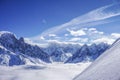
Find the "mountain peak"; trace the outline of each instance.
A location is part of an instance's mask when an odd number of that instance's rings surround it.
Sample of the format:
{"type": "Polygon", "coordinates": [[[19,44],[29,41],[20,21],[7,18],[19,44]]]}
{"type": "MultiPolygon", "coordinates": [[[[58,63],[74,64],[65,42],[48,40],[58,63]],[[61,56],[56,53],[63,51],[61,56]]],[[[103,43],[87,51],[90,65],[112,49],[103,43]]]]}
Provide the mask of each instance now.
{"type": "Polygon", "coordinates": [[[7,31],[0,31],[0,36],[6,34],[10,34],[15,35],[11,32],[7,31]]]}
{"type": "Polygon", "coordinates": [[[4,37],[2,38],[6,37],[7,38],[13,37],[16,38],[15,34],[11,32],[7,31],[0,31],[0,38],[4,37]]]}
{"type": "Polygon", "coordinates": [[[20,36],[19,41],[24,42],[24,38],[22,36],[21,38],[20,36]]]}

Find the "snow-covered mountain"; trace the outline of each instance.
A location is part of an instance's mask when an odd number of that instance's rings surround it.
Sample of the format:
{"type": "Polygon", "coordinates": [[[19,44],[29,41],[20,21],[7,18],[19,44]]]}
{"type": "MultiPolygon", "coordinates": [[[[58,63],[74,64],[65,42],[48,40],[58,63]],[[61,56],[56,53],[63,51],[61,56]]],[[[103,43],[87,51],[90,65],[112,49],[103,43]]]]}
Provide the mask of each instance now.
{"type": "Polygon", "coordinates": [[[49,43],[47,47],[43,48],[43,51],[47,53],[50,57],[52,62],[65,62],[65,61],[69,59],[67,58],[69,58],[74,54],[75,54],[77,50],[81,47],[81,45],[73,44],[65,44],[53,42],[51,43],[49,43]]]}
{"type": "Polygon", "coordinates": [[[0,32],[0,57],[0,64],[11,65],[18,65],[27,63],[24,61],[27,59],[31,62],[35,63],[34,61],[40,62],[38,61],[41,60],[48,63],[53,62],[57,62],[70,63],[74,63],[86,61],[92,61],[94,60],[109,47],[109,45],[105,43],[95,44],[91,45],[87,45],[71,44],[66,44],[53,42],[47,43],[49,44],[45,47],[41,47],[37,45],[32,45],[28,43],[25,42],[23,37],[22,36],[19,40],[13,33],[9,32],[3,31],[0,32]],[[31,61],[30,57],[31,58],[38,59],[38,60],[31,61]]]}
{"type": "Polygon", "coordinates": [[[95,62],[94,62],[85,70],[79,75],[72,80],[120,80],[120,39],[118,39],[111,47],[111,48],[106,51],[98,58],[97,58],[95,62]]]}
{"type": "Polygon", "coordinates": [[[53,43],[49,43],[49,45],[42,50],[47,53],[50,57],[50,58],[52,61],[53,62],[59,62],[72,63],[76,63],[85,61],[89,61],[87,60],[91,61],[95,60],[98,56],[104,52],[109,46],[108,44],[104,43],[96,44],[88,45],[84,44],[86,45],[71,44],[66,44],[51,42],[53,43]]]}
{"type": "MultiPolygon", "coordinates": [[[[11,55],[12,53],[19,56],[20,54],[28,56],[34,58],[39,59],[45,62],[50,62],[49,57],[49,55],[48,55],[42,51],[40,47],[31,45],[26,43],[25,43],[23,38],[17,39],[13,33],[4,31],[1,31],[0,34],[0,46],[3,47],[3,48],[1,48],[0,53],[1,56],[5,54],[6,52],[7,56],[9,52],[10,54],[9,55],[12,59],[11,55]],[[5,48],[6,49],[2,49],[4,48],[5,48]]],[[[15,58],[13,60],[15,61],[19,58],[15,58]]],[[[1,61],[3,61],[2,58],[1,61]]],[[[19,65],[19,60],[18,63],[19,65]]],[[[21,62],[20,64],[22,64],[21,62]]],[[[14,65],[16,65],[15,63],[14,65]]]]}
{"type": "Polygon", "coordinates": [[[19,54],[14,53],[8,50],[2,46],[0,46],[0,65],[12,66],[15,65],[22,65],[29,64],[27,65],[36,64],[45,63],[41,61],[41,60],[30,57],[21,53],[19,54]]]}
{"type": "Polygon", "coordinates": [[[101,44],[93,44],[89,46],[85,44],[86,45],[84,45],[74,54],[73,55],[73,56],[69,58],[66,62],[68,63],[68,62],[72,63],[70,62],[75,63],[85,61],[93,61],[99,56],[107,49],[108,49],[109,45],[104,43],[99,43],[101,44]]]}

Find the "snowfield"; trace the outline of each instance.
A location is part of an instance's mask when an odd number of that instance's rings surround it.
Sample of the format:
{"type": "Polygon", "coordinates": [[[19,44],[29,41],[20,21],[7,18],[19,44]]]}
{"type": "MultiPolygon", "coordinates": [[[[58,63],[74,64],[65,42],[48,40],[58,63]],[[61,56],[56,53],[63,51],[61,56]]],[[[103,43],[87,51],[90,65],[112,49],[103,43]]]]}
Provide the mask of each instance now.
{"type": "Polygon", "coordinates": [[[49,64],[33,65],[16,66],[10,67],[0,66],[0,80],[71,80],[77,75],[80,73],[87,67],[91,64],[91,62],[87,62],[85,63],[71,64],[55,63],[49,64]]]}

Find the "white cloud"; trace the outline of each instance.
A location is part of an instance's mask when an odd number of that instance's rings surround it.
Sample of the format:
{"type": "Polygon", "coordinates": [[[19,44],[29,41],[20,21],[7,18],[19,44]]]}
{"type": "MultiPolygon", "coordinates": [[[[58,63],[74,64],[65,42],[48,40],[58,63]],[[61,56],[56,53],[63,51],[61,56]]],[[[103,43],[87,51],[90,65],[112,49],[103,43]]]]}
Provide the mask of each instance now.
{"type": "Polygon", "coordinates": [[[73,38],[68,41],[79,41],[81,39],[79,38],[73,38]]]}
{"type": "Polygon", "coordinates": [[[111,38],[105,37],[102,38],[99,38],[95,40],[91,41],[94,43],[99,43],[103,42],[106,43],[111,44],[116,40],[111,38]]]}
{"type": "Polygon", "coordinates": [[[95,30],[97,31],[93,31],[93,33],[100,34],[104,34],[104,32],[102,32],[95,30]]]}
{"type": "Polygon", "coordinates": [[[68,41],[77,42],[79,41],[80,42],[88,42],[88,38],[80,38],[76,37],[78,38],[73,38],[68,41]]]}
{"type": "Polygon", "coordinates": [[[69,31],[72,36],[81,36],[86,35],[85,31],[81,29],[79,30],[74,31],[74,30],[67,29],[67,31],[69,31]]]}
{"type": "Polygon", "coordinates": [[[120,33],[112,33],[111,36],[115,38],[120,38],[120,33]]]}
{"type": "Polygon", "coordinates": [[[66,30],[66,28],[71,28],[75,27],[80,29],[81,27],[95,25],[101,24],[105,24],[107,22],[105,20],[112,17],[120,15],[120,9],[116,8],[112,8],[116,5],[106,5],[108,6],[103,6],[103,7],[93,10],[83,15],[73,19],[73,20],[70,21],[64,24],[57,26],[54,27],[47,30],[40,35],[45,36],[52,33],[57,34],[55,33],[60,33],[64,30],[66,30]],[[105,21],[102,21],[103,20],[105,21]]]}
{"type": "Polygon", "coordinates": [[[48,34],[50,38],[51,37],[56,37],[56,34],[48,34]]]}
{"type": "Polygon", "coordinates": [[[63,36],[68,36],[70,34],[66,34],[63,36]]]}
{"type": "Polygon", "coordinates": [[[45,39],[42,35],[40,38],[41,40],[45,40],[45,39]]]}
{"type": "Polygon", "coordinates": [[[88,28],[82,28],[82,30],[88,30],[88,28]]]}
{"type": "Polygon", "coordinates": [[[114,9],[111,7],[114,7],[114,5],[106,5],[108,6],[104,6],[95,10],[92,11],[84,15],[74,19],[71,21],[75,22],[83,23],[95,21],[102,20],[112,17],[120,15],[120,10],[116,8],[117,9],[113,8],[115,9],[111,11],[108,11],[106,10],[111,8],[114,9]],[[79,22],[79,21],[80,21],[81,22],[79,22]]]}
{"type": "Polygon", "coordinates": [[[63,36],[59,36],[55,34],[50,34],[46,37],[40,36],[42,37],[39,36],[32,39],[32,40],[36,40],[36,42],[46,42],[44,43],[51,42],[60,42],[58,43],[62,42],[60,43],[66,43],[64,42],[69,43],[77,43],[75,44],[79,43],[84,44],[85,43],[89,44],[94,43],[106,42],[104,43],[112,44],[114,40],[115,41],[119,36],[120,38],[120,34],[118,33],[114,33],[107,35],[103,33],[105,32],[99,31],[95,28],[80,28],[82,29],[75,30],[71,29],[73,30],[69,29],[67,29],[68,33],[67,31],[63,36]]]}
{"type": "MultiPolygon", "coordinates": [[[[68,40],[70,39],[72,41],[76,41],[81,39],[75,37],[87,36],[92,39],[94,39],[93,42],[101,42],[103,41],[108,43],[112,43],[114,37],[115,40],[117,36],[118,38],[119,36],[119,34],[113,33],[109,36],[111,37],[112,35],[112,39],[107,37],[100,38],[100,36],[103,36],[104,32],[100,31],[99,31],[95,28],[86,28],[84,27],[89,27],[101,24],[103,24],[111,22],[111,20],[107,20],[105,19],[111,18],[115,16],[116,16],[120,15],[120,9],[114,8],[112,8],[116,5],[106,5],[108,6],[104,6],[100,8],[93,10],[83,15],[73,19],[73,20],[70,21],[64,24],[56,26],[57,27],[53,27],[45,31],[41,34],[36,37],[34,37],[34,40],[40,41],[41,40],[47,40],[45,39],[50,40],[51,38],[49,37],[55,37],[53,38],[59,41],[64,40],[66,41],[66,39],[68,40]],[[72,38],[71,39],[70,35],[73,35],[71,36],[75,38],[72,38]],[[60,37],[59,39],[57,38],[60,37]]],[[[44,23],[47,20],[43,20],[44,23]]],[[[86,40],[87,42],[87,39],[86,40]]]]}
{"type": "Polygon", "coordinates": [[[104,33],[105,32],[99,31],[95,28],[89,28],[88,30],[88,34],[91,35],[103,35],[104,33]]]}
{"type": "Polygon", "coordinates": [[[87,30],[92,31],[96,31],[96,28],[90,28],[87,30]]]}
{"type": "Polygon", "coordinates": [[[65,44],[72,44],[83,45],[82,43],[73,42],[69,42],[68,40],[68,42],[64,41],[52,40],[47,40],[48,43],[52,43],[65,44]]]}

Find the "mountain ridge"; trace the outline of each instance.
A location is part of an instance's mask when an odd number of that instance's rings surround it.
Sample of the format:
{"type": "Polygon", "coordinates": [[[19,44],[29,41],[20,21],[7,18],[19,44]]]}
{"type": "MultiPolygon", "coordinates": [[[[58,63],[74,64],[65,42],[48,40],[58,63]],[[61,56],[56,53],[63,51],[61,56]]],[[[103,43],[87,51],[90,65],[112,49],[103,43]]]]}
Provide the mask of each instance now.
{"type": "MultiPolygon", "coordinates": [[[[0,46],[3,46],[7,50],[17,55],[21,55],[22,54],[30,57],[39,59],[43,61],[44,62],[48,63],[55,62],[72,63],[76,63],[84,61],[87,61],[85,60],[87,59],[82,57],[86,57],[90,59],[90,61],[94,60],[103,52],[109,47],[109,45],[104,43],[96,44],[91,45],[91,46],[86,45],[80,46],[82,45],[64,44],[51,43],[46,47],[44,48],[36,45],[32,45],[28,43],[25,42],[23,37],[17,38],[16,37],[13,33],[6,31],[8,32],[3,31],[1,32],[0,33],[0,46]],[[78,55],[83,55],[80,57],[76,55],[78,55]],[[101,51],[97,49],[101,49],[103,51],[101,51]],[[71,60],[70,58],[74,58],[74,61],[73,59],[71,60]],[[77,59],[79,60],[75,62],[76,59],[77,59]],[[97,46],[99,48],[94,48],[97,46]],[[85,53],[86,49],[88,49],[87,52],[86,51],[85,53]],[[95,50],[96,53],[94,53],[95,50]],[[92,51],[93,49],[94,51],[92,51]]],[[[2,53],[0,54],[5,54],[3,53],[2,53]]]]}

